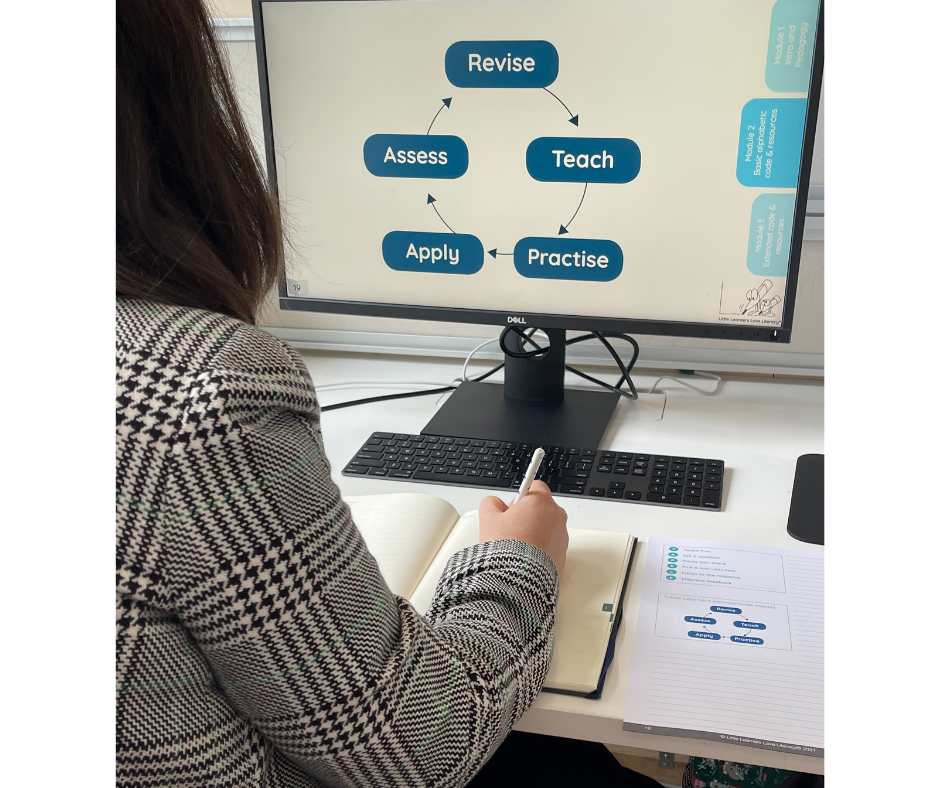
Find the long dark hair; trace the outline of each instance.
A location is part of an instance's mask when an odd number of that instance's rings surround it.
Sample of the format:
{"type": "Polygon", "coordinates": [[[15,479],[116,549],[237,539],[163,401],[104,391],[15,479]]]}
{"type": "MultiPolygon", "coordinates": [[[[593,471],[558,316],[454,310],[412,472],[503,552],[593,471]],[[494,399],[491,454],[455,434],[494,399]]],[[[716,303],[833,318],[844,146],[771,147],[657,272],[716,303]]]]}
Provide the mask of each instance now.
{"type": "Polygon", "coordinates": [[[238,108],[224,55],[214,37],[211,22],[201,0],[117,0],[117,256],[116,293],[121,296],[203,308],[254,322],[266,292],[274,285],[283,266],[283,242],[277,205],[265,184],[261,167],[238,108]]]}

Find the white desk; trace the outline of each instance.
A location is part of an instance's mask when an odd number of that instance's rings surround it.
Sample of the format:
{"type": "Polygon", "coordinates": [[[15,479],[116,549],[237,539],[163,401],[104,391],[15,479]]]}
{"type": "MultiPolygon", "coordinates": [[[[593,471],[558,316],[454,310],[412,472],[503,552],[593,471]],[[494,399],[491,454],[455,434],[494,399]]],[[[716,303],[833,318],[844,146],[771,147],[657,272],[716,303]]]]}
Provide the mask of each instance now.
{"type": "MultiPolygon", "coordinates": [[[[622,401],[600,448],[604,449],[720,458],[726,462],[726,490],[723,511],[688,510],[629,504],[593,499],[559,498],[569,515],[568,527],[627,531],[639,537],[640,544],[627,590],[623,620],[617,640],[615,660],[608,674],[602,698],[596,701],[543,692],[517,725],[516,729],[640,748],[723,759],[822,774],[822,759],[707,741],[626,732],[621,729],[647,540],[651,536],[713,539],[781,547],[822,550],[790,538],[786,527],[795,462],[799,454],[823,452],[823,386],[819,382],[732,377],[715,398],[696,395],[667,382],[668,398],[662,420],[656,421],[627,401],[622,401]]],[[[322,425],[327,452],[333,464],[333,477],[344,495],[422,492],[443,497],[462,512],[476,508],[484,492],[474,488],[434,486],[339,475],[342,468],[374,430],[418,434],[435,411],[439,397],[429,396],[354,407],[323,414],[322,425]]],[[[431,387],[449,383],[460,371],[460,364],[450,360],[344,355],[304,351],[304,357],[315,384],[322,386],[345,381],[421,381],[431,387]]],[[[323,405],[406,389],[352,388],[340,391],[327,386],[319,395],[323,405]]],[[[634,379],[641,392],[652,384],[653,375],[636,374],[634,379]]],[[[695,384],[711,389],[711,380],[695,384]]],[[[581,386],[576,377],[568,385],[581,386]]]]}

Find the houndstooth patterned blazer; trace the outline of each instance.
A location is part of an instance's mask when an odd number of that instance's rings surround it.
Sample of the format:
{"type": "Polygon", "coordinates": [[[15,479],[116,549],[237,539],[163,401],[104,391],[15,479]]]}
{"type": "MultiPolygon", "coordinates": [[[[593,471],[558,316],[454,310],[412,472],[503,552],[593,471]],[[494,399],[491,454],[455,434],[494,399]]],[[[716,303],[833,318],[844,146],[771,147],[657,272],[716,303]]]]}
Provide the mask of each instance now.
{"type": "Polygon", "coordinates": [[[229,317],[193,309],[119,300],[117,308],[117,784],[121,786],[462,786],[480,768],[540,691],[550,660],[558,577],[553,563],[543,551],[517,541],[492,542],[463,550],[451,558],[426,618],[390,592],[335,486],[324,453],[315,393],[301,357],[275,338],[229,317]]]}

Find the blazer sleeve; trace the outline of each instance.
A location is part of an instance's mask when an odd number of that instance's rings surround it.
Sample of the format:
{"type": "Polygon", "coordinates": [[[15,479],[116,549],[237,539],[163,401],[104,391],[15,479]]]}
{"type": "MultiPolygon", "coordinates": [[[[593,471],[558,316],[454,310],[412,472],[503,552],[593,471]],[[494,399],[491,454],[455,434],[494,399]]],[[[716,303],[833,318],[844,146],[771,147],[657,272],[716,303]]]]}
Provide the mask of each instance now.
{"type": "Polygon", "coordinates": [[[168,458],[162,506],[165,516],[164,558],[174,610],[200,647],[228,700],[259,729],[272,745],[301,769],[332,786],[458,786],[468,781],[498,746],[541,689],[550,661],[558,581],[554,564],[543,551],[518,541],[496,541],[464,549],[450,559],[426,618],[390,592],[332,480],[319,426],[319,407],[300,356],[273,338],[246,327],[226,343],[208,370],[193,381],[178,438],[168,458]]]}

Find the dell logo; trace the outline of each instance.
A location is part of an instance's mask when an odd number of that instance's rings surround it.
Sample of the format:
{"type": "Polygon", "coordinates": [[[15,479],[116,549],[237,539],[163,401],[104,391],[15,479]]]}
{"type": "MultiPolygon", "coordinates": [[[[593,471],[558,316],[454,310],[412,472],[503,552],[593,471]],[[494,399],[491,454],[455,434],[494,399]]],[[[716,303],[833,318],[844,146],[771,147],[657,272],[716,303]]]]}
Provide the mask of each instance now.
{"type": "Polygon", "coordinates": [[[526,325],[526,321],[524,317],[512,316],[507,316],[507,324],[519,324],[526,325]]]}

